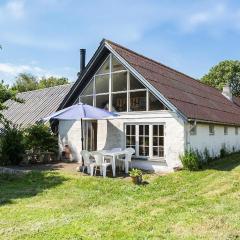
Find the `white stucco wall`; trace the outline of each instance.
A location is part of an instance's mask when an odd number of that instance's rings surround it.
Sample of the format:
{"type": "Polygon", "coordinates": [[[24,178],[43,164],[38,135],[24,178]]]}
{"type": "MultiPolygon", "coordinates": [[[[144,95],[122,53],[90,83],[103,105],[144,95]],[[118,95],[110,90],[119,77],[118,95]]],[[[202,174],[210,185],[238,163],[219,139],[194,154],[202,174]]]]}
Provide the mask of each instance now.
{"type": "MultiPolygon", "coordinates": [[[[209,135],[209,126],[208,124],[204,124],[198,123],[197,126],[197,134],[195,135],[189,135],[189,146],[193,149],[197,149],[201,152],[203,152],[206,147],[211,155],[212,156],[219,156],[220,150],[224,144],[229,151],[232,151],[234,146],[235,150],[240,150],[240,127],[239,130],[239,134],[235,136],[235,127],[231,126],[228,126],[228,135],[224,135],[224,126],[220,125],[214,125],[215,133],[214,135],[209,135]]],[[[188,123],[187,127],[189,130],[190,126],[188,123]]]]}
{"type": "Polygon", "coordinates": [[[73,159],[71,160],[77,161],[81,160],[81,158],[80,153],[82,144],[81,143],[81,123],[80,121],[68,120],[61,120],[63,121],[59,121],[59,152],[61,153],[63,150],[65,145],[69,145],[69,146],[71,150],[73,159]]]}
{"type": "MultiPolygon", "coordinates": [[[[151,113],[132,113],[126,114],[113,118],[106,120],[98,120],[97,145],[98,150],[104,149],[119,148],[125,148],[125,138],[124,127],[126,123],[153,123],[164,124],[165,128],[165,137],[164,141],[165,157],[161,161],[165,160],[168,170],[180,164],[179,158],[179,154],[184,152],[185,137],[184,124],[182,119],[177,116],[173,113],[166,111],[151,113]]],[[[75,161],[80,159],[81,143],[81,128],[80,121],[60,121],[59,128],[59,142],[60,150],[61,152],[65,144],[67,144],[71,147],[75,161]]],[[[140,160],[138,166],[150,170],[161,170],[164,168],[158,162],[154,162],[143,160],[140,163],[140,160]]]]}

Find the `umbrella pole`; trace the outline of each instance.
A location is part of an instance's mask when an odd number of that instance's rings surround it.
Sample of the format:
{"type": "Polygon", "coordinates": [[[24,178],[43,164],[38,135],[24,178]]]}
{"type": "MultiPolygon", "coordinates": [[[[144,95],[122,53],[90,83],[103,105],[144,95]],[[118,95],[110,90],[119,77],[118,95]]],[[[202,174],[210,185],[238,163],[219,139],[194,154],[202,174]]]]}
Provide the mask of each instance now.
{"type": "MultiPolygon", "coordinates": [[[[81,117],[81,138],[82,150],[84,150],[83,147],[84,149],[84,144],[83,131],[83,121],[81,117]]],[[[84,170],[84,160],[82,156],[82,167],[84,170]]]]}

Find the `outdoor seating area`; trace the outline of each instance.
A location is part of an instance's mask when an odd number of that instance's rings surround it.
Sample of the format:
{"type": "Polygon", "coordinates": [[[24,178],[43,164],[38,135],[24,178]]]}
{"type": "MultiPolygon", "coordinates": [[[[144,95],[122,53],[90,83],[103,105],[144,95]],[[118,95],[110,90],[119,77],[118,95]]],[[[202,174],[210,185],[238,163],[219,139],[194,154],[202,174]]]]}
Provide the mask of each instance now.
{"type": "Polygon", "coordinates": [[[81,168],[83,172],[87,169],[87,173],[93,176],[97,174],[97,170],[103,177],[107,177],[107,170],[113,171],[112,172],[112,176],[115,177],[116,175],[116,170],[117,168],[123,170],[124,170],[125,174],[128,174],[130,163],[131,165],[132,156],[135,152],[136,151],[132,148],[120,149],[122,148],[112,148],[114,149],[106,150],[93,151],[91,152],[86,150],[82,150],[81,153],[83,160],[81,167],[81,168]]]}

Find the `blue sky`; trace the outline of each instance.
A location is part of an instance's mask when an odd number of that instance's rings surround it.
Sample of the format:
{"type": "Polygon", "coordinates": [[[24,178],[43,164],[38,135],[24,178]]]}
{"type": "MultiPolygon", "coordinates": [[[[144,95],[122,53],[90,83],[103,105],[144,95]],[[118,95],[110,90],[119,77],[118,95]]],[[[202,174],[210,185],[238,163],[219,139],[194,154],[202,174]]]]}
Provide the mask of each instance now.
{"type": "Polygon", "coordinates": [[[72,81],[76,80],[76,74],[79,69],[79,48],[86,48],[88,61],[103,38],[107,38],[163,63],[196,78],[200,78],[212,66],[224,59],[240,59],[240,49],[239,45],[240,35],[240,1],[221,0],[174,0],[170,1],[158,0],[89,0],[85,1],[71,0],[0,0],[0,39],[3,49],[0,53],[0,78],[11,84],[19,72],[30,72],[37,76],[62,76],[67,77],[72,81]]]}

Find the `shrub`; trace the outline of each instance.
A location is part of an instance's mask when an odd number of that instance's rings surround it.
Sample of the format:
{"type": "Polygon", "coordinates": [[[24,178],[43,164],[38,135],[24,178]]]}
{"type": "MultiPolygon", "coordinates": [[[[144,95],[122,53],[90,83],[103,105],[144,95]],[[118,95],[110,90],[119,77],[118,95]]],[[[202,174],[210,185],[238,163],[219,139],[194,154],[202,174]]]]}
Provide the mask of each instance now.
{"type": "Polygon", "coordinates": [[[220,150],[220,158],[223,158],[227,156],[228,154],[228,152],[225,144],[223,144],[220,150]]]}
{"type": "Polygon", "coordinates": [[[130,171],[129,172],[130,177],[135,177],[142,176],[142,171],[139,169],[134,169],[134,168],[130,171]]]}
{"type": "Polygon", "coordinates": [[[192,171],[198,170],[200,166],[200,164],[197,153],[192,150],[188,150],[190,151],[184,151],[186,152],[182,155],[180,155],[180,159],[182,163],[184,168],[189,170],[192,171]]]}
{"type": "Polygon", "coordinates": [[[203,158],[206,163],[210,162],[212,159],[211,155],[210,154],[208,149],[206,147],[203,152],[203,158]]]}
{"type": "Polygon", "coordinates": [[[58,143],[57,136],[53,135],[50,130],[50,129],[47,125],[41,124],[35,124],[25,129],[25,143],[28,150],[31,150],[36,153],[44,151],[53,152],[57,152],[58,148],[58,143]]]}
{"type": "Polygon", "coordinates": [[[4,128],[1,133],[0,140],[0,165],[18,165],[23,159],[25,151],[24,139],[23,132],[19,127],[8,122],[4,124],[4,128]]]}

